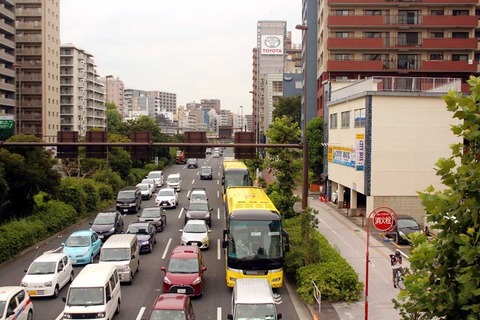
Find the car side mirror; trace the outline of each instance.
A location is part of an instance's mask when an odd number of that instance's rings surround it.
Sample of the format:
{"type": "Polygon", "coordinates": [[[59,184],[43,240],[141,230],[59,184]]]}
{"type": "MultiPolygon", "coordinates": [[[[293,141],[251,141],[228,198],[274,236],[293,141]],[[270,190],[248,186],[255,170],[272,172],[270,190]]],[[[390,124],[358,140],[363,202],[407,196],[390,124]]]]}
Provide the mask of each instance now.
{"type": "Polygon", "coordinates": [[[28,270],[29,269],[24,269],[24,272],[27,272],[28,270]]]}
{"type": "Polygon", "coordinates": [[[137,217],[140,217],[140,214],[137,214],[137,217]]]}
{"type": "Polygon", "coordinates": [[[211,229],[208,229],[208,233],[211,233],[212,232],[211,229]]]}
{"type": "Polygon", "coordinates": [[[229,320],[233,320],[233,315],[231,314],[227,314],[227,319],[229,320]]]}
{"type": "Polygon", "coordinates": [[[213,211],[213,208],[210,208],[209,211],[213,211]]]}
{"type": "Polygon", "coordinates": [[[207,266],[206,268],[205,266],[201,268],[201,271],[204,272],[207,270],[207,266]]]}
{"type": "Polygon", "coordinates": [[[109,294],[107,294],[106,297],[107,302],[111,300],[111,295],[109,294]]]}
{"type": "Polygon", "coordinates": [[[160,270],[166,272],[166,268],[165,267],[161,267],[160,270]]]}
{"type": "Polygon", "coordinates": [[[277,313],[277,318],[278,320],[282,319],[282,315],[280,312],[278,315],[277,313]]]}
{"type": "Polygon", "coordinates": [[[62,297],[62,301],[64,302],[68,301],[66,299],[66,297],[62,297]]]}
{"type": "Polygon", "coordinates": [[[179,229],[179,232],[183,232],[183,229],[179,229]]]}
{"type": "Polygon", "coordinates": [[[89,225],[93,225],[93,222],[89,222],[89,225]]]}
{"type": "Polygon", "coordinates": [[[136,257],[134,253],[131,257],[131,260],[134,260],[136,257]]]}
{"type": "Polygon", "coordinates": [[[225,249],[228,245],[228,240],[224,240],[222,243],[222,247],[225,249]]]}

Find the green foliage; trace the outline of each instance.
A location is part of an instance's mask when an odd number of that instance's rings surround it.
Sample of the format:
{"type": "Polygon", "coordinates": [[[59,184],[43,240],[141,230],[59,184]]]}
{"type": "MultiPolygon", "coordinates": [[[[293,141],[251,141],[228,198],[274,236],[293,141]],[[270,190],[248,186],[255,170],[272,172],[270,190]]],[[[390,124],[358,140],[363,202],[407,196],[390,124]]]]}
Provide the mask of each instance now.
{"type": "Polygon", "coordinates": [[[284,226],[289,235],[290,241],[290,251],[286,255],[286,262],[285,271],[296,281],[297,289],[303,301],[313,304],[313,289],[312,280],[318,286],[322,293],[322,299],[330,301],[342,301],[351,302],[359,299],[363,284],[359,280],[358,275],[355,271],[341,255],[329,244],[327,239],[321,234],[314,229],[317,221],[313,218],[315,211],[309,208],[301,213],[299,217],[284,220],[284,226]]]}
{"type": "Polygon", "coordinates": [[[266,192],[269,197],[272,201],[277,209],[281,212],[283,218],[288,219],[297,215],[293,210],[293,206],[296,202],[300,200],[300,198],[292,193],[292,195],[288,197],[285,197],[283,192],[280,187],[279,181],[272,181],[267,187],[264,178],[259,180],[260,185],[264,188],[266,187],[266,192]]]}
{"type": "Polygon", "coordinates": [[[53,200],[44,203],[40,205],[36,211],[34,217],[37,219],[34,221],[43,221],[45,228],[49,235],[56,233],[62,230],[67,226],[70,225],[78,219],[77,215],[73,207],[62,202],[57,200],[53,200]]]}
{"type": "Polygon", "coordinates": [[[112,186],[106,183],[98,182],[95,183],[100,202],[107,202],[113,199],[115,199],[116,194],[113,191],[113,190],[112,186]]]}
{"type": "Polygon", "coordinates": [[[109,133],[111,133],[123,135],[127,135],[128,133],[128,129],[126,123],[122,122],[122,118],[116,107],[114,103],[107,102],[109,103],[106,104],[107,108],[106,114],[107,118],[107,126],[109,133]]]}
{"type": "Polygon", "coordinates": [[[73,178],[66,178],[62,180],[60,188],[59,196],[59,200],[63,202],[72,206],[76,211],[78,216],[82,216],[86,214],[87,210],[86,206],[87,196],[84,190],[78,180],[73,178]]]}
{"type": "Polygon", "coordinates": [[[272,116],[274,120],[277,118],[281,118],[284,116],[288,116],[292,118],[295,123],[300,127],[301,117],[301,97],[302,96],[298,95],[293,97],[281,97],[275,105],[274,103],[274,109],[272,113],[272,116]]]}
{"type": "Polygon", "coordinates": [[[324,148],[322,144],[324,140],[324,123],[323,118],[316,117],[307,123],[306,132],[307,139],[308,143],[308,153],[309,172],[313,172],[313,178],[310,182],[320,183],[322,179],[321,175],[323,172],[323,159],[324,157],[323,152],[324,148]]]}
{"type": "Polygon", "coordinates": [[[149,170],[150,172],[151,170],[144,168],[135,168],[131,170],[130,173],[134,177],[132,183],[133,184],[135,185],[139,183],[144,179],[145,179],[148,174],[149,170]]]}
{"type": "Polygon", "coordinates": [[[44,224],[41,220],[29,218],[31,219],[25,219],[13,220],[4,225],[0,226],[0,263],[8,260],[15,256],[32,245],[45,238],[48,234],[44,224]]]}
{"type": "Polygon", "coordinates": [[[98,182],[105,183],[111,186],[112,188],[113,193],[116,195],[118,192],[124,185],[121,178],[118,173],[114,172],[110,169],[104,169],[96,172],[92,177],[94,181],[98,182]]]}
{"type": "Polygon", "coordinates": [[[98,191],[94,181],[95,180],[82,178],[83,179],[78,179],[78,181],[81,187],[85,193],[86,199],[85,205],[87,214],[88,213],[95,212],[97,209],[100,199],[98,191]]]}
{"type": "Polygon", "coordinates": [[[110,149],[108,163],[109,167],[114,171],[118,173],[122,179],[126,179],[132,166],[132,160],[129,152],[121,148],[115,147],[110,149]]]}
{"type": "Polygon", "coordinates": [[[414,247],[409,258],[411,271],[405,280],[406,288],[394,302],[399,309],[403,319],[480,319],[480,252],[479,248],[480,230],[479,216],[480,206],[480,164],[479,160],[480,132],[480,79],[472,76],[468,82],[471,87],[471,94],[467,96],[452,91],[444,98],[448,109],[458,121],[451,127],[452,133],[460,138],[458,143],[451,146],[452,154],[449,158],[440,158],[436,164],[437,173],[445,187],[443,190],[436,190],[431,186],[419,194],[426,211],[426,219],[432,224],[430,228],[439,230],[436,240],[428,241],[424,235],[415,235],[411,237],[414,247]]]}

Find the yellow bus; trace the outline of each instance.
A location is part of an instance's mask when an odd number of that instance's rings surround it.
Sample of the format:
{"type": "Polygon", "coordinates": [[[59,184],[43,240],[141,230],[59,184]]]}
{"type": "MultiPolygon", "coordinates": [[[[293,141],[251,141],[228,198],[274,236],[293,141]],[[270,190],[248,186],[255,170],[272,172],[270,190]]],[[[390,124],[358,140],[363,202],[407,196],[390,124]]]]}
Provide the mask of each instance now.
{"type": "Polygon", "coordinates": [[[237,278],[264,278],[268,280],[272,288],[280,288],[283,284],[283,277],[284,255],[289,249],[289,242],[288,235],[282,226],[280,214],[270,199],[260,187],[233,186],[227,189],[226,204],[227,227],[224,231],[223,240],[223,246],[225,250],[226,270],[226,282],[228,287],[233,287],[237,278]]]}
{"type": "Polygon", "coordinates": [[[242,162],[244,161],[232,159],[225,159],[223,163],[222,178],[223,193],[223,197],[224,203],[226,200],[226,191],[228,187],[235,186],[251,186],[253,182],[250,177],[247,166],[242,162]]]}

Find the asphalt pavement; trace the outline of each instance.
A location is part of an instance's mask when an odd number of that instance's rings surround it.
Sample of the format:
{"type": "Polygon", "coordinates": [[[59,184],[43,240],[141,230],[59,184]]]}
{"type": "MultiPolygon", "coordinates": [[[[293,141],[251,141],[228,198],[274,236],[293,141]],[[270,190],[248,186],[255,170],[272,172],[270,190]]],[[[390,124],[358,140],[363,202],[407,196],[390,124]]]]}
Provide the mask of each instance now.
{"type": "MultiPolygon", "coordinates": [[[[376,232],[372,232],[369,238],[369,258],[368,285],[367,280],[366,264],[367,240],[366,224],[362,217],[348,217],[348,211],[330,202],[321,202],[318,195],[309,194],[308,206],[317,211],[316,216],[318,220],[317,230],[327,238],[329,242],[347,261],[357,272],[360,280],[365,284],[359,302],[349,303],[331,303],[323,300],[320,306],[307,306],[310,313],[307,318],[325,320],[347,320],[370,319],[381,320],[385,319],[392,320],[401,319],[399,312],[395,309],[392,301],[398,294],[400,290],[393,287],[389,253],[392,254],[395,247],[376,232]],[[368,287],[368,296],[365,294],[368,287]]],[[[263,178],[269,183],[273,178],[267,172],[263,172],[263,178]]],[[[402,263],[404,267],[410,267],[405,255],[402,263]]],[[[297,189],[296,194],[302,195],[297,189]]]]}

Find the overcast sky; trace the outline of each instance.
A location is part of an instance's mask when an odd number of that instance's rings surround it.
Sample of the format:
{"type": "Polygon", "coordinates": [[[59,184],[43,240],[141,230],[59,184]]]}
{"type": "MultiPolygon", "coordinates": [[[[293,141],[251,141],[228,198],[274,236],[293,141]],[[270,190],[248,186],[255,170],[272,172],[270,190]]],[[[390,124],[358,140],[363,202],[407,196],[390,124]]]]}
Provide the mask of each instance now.
{"type": "Polygon", "coordinates": [[[295,29],[295,25],[301,23],[301,0],[151,0],[61,0],[61,43],[71,43],[93,55],[100,76],[113,75],[120,78],[124,83],[126,88],[145,90],[158,90],[177,94],[177,104],[182,105],[203,99],[220,99],[222,108],[240,112],[239,106],[244,106],[244,114],[251,114],[252,66],[252,50],[256,45],[256,25],[259,20],[287,20],[287,31],[292,31],[294,43],[301,43],[301,32],[295,29]]]}

